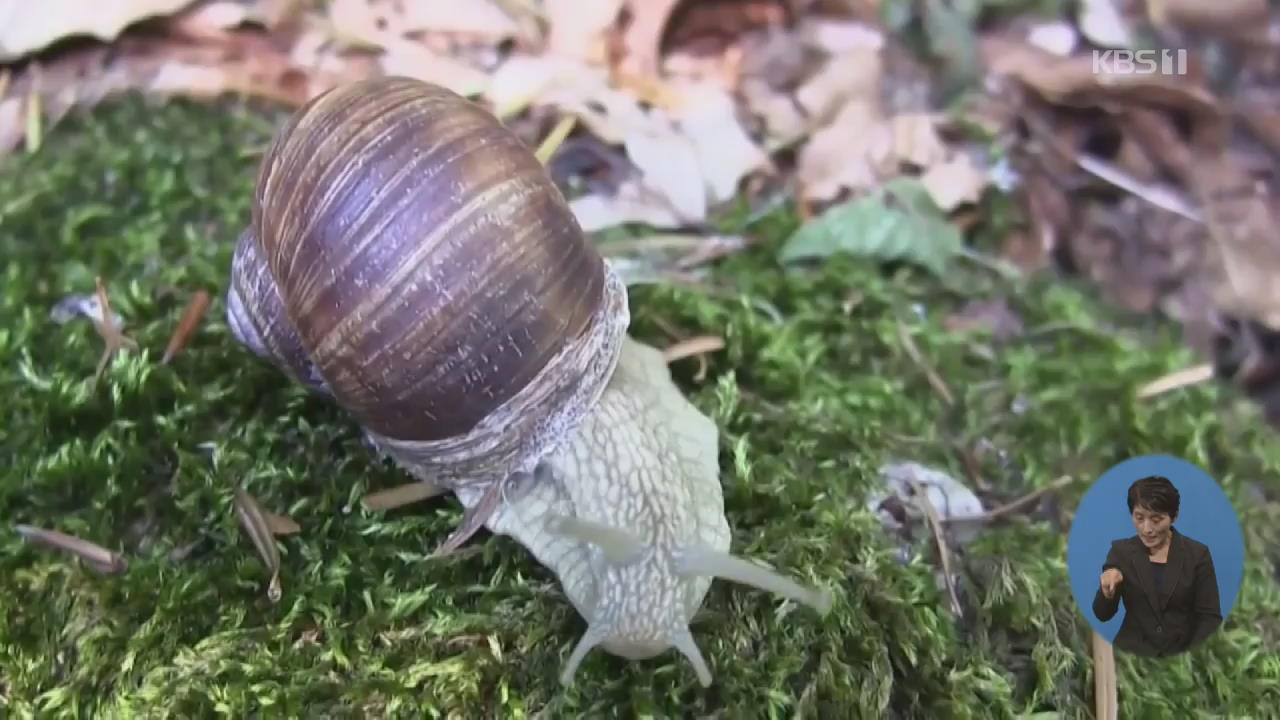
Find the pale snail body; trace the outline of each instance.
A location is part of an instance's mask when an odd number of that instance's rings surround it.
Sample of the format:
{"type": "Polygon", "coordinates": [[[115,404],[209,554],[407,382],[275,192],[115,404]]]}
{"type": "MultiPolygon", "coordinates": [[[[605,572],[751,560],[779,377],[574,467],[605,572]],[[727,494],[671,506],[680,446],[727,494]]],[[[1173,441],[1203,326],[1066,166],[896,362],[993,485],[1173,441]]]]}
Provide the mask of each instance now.
{"type": "MultiPolygon", "coordinates": [[[[715,576],[765,589],[828,613],[832,600],[828,592],[804,587],[768,569],[729,555],[731,536],[720,483],[718,428],[673,383],[662,353],[627,336],[615,372],[595,408],[563,446],[547,458],[536,479],[516,485],[487,524],[492,532],[513,537],[556,575],[564,591],[589,626],[563,667],[561,681],[568,685],[584,657],[595,645],[627,659],[646,659],[674,647],[691,662],[703,687],[711,684],[711,673],[688,628],[715,576]]],[[[463,504],[475,501],[472,493],[460,493],[463,504]]]]}
{"type": "Polygon", "coordinates": [[[520,542],[557,575],[590,628],[566,664],[566,682],[593,645],[625,657],[642,659],[674,645],[693,661],[705,685],[711,677],[686,628],[714,574],[747,582],[826,608],[831,600],[728,555],[729,533],[719,481],[717,428],[680,394],[656,351],[626,336],[630,318],[625,285],[589,244],[564,199],[532,152],[483,108],[439,87],[401,77],[346,84],[315,99],[291,118],[268,150],[259,173],[252,220],[235,250],[226,318],[237,340],[297,381],[330,397],[352,414],[372,443],[420,481],[454,492],[468,511],[443,548],[457,547],[483,524],[520,542]]]}

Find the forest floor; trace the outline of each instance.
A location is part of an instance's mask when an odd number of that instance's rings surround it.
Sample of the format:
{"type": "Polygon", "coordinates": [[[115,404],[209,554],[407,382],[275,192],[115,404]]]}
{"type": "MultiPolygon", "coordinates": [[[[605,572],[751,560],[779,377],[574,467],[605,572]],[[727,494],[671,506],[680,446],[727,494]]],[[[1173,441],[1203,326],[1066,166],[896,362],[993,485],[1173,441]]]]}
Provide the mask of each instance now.
{"type": "Polygon", "coordinates": [[[715,677],[706,690],[677,653],[632,663],[595,651],[565,690],[557,674],[585,627],[549,573],[515,542],[483,532],[451,559],[425,557],[461,516],[453,499],[436,499],[390,512],[369,512],[357,504],[363,493],[404,483],[404,475],[370,455],[351,420],[247,353],[228,334],[224,301],[234,240],[249,218],[253,173],[276,120],[242,105],[150,102],[124,95],[62,120],[35,154],[15,153],[0,165],[0,396],[0,516],[8,523],[54,528],[120,552],[130,563],[123,572],[103,574],[6,531],[0,537],[0,709],[4,717],[407,716],[418,717],[756,717],[1091,718],[1091,628],[1072,600],[1065,557],[1070,514],[1091,481],[1116,462],[1149,452],[1174,454],[1209,470],[1238,508],[1248,551],[1242,589],[1223,629],[1193,653],[1160,662],[1116,654],[1123,717],[1261,717],[1280,704],[1280,585],[1275,574],[1280,531],[1280,479],[1280,446],[1253,406],[1211,382],[1139,401],[1136,388],[1196,361],[1172,322],[1118,312],[1072,280],[1047,274],[1015,278],[963,261],[943,276],[842,255],[815,266],[782,268],[776,253],[799,221],[789,206],[728,231],[749,233],[758,243],[717,263],[710,277],[733,291],[712,293],[663,284],[632,287],[633,336],[661,348],[691,335],[720,335],[724,350],[671,364],[677,382],[721,430],[723,485],[735,551],[834,590],[836,606],[826,618],[745,587],[715,582],[693,631],[715,677]],[[990,503],[1015,499],[1066,476],[1070,482],[951,550],[963,616],[952,615],[931,532],[919,530],[909,542],[887,532],[866,504],[888,462],[913,461],[977,483],[990,503]],[[302,529],[280,540],[282,598],[268,600],[264,567],[236,520],[232,490],[237,483],[302,529]],[[97,275],[139,349],[114,354],[96,387],[92,380],[104,343],[86,318],[55,324],[49,311],[68,294],[92,292],[97,275]],[[1017,333],[957,332],[946,320],[969,303],[999,301],[1022,325],[1017,333]],[[200,288],[213,297],[203,323],[182,352],[166,365],[158,361],[189,297],[200,288]]]}

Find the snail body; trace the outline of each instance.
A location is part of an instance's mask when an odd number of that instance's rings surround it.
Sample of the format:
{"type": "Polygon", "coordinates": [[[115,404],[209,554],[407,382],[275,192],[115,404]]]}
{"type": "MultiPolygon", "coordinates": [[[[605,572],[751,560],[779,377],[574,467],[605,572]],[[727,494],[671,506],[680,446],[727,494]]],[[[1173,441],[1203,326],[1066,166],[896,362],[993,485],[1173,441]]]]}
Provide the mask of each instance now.
{"type": "Polygon", "coordinates": [[[328,397],[351,414],[371,444],[426,486],[455,495],[465,508],[462,522],[436,550],[450,553],[481,527],[514,538],[555,574],[589,627],[563,668],[568,683],[587,652],[595,647],[638,660],[674,647],[692,661],[704,686],[712,680],[687,627],[715,576],[752,584],[827,610],[831,599],[729,554],[730,534],[719,480],[717,427],[679,393],[658,351],[630,338],[627,286],[586,239],[567,203],[531,150],[481,106],[438,86],[393,76],[351,83],[319,95],[291,117],[268,149],[258,174],[251,221],[236,243],[227,300],[227,322],[237,341],[297,382],[328,397]]]}
{"type": "MultiPolygon", "coordinates": [[[[594,409],[560,450],[550,454],[533,479],[516,486],[486,524],[493,533],[513,537],[556,575],[564,591],[588,626],[562,668],[561,682],[569,685],[586,654],[595,647],[631,660],[647,659],[673,647],[690,661],[703,687],[712,684],[712,674],[688,627],[716,577],[767,590],[827,613],[833,603],[829,592],[802,586],[776,572],[729,554],[731,535],[725,512],[718,459],[719,441],[717,426],[691,403],[673,382],[661,352],[627,336],[614,373],[594,409]]],[[[476,501],[472,495],[460,494],[463,504],[476,501]]]]}

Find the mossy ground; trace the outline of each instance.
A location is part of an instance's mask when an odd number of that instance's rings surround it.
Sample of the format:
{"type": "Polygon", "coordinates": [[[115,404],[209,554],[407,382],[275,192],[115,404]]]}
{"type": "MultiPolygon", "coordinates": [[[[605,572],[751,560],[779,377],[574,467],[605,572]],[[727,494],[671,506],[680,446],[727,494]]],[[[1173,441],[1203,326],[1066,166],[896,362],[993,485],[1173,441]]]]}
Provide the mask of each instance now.
{"type": "Polygon", "coordinates": [[[1192,655],[1161,663],[1118,656],[1122,717],[1275,717],[1280,701],[1276,507],[1249,499],[1246,481],[1277,487],[1280,451],[1275,435],[1207,384],[1144,403],[1129,400],[1136,385],[1192,362],[1174,330],[1157,322],[1108,317],[1084,291],[1050,278],[1010,288],[984,268],[958,266],[949,290],[928,277],[842,257],[815,271],[781,271],[771,258],[794,219],[782,213],[751,228],[767,242],[720,265],[717,276],[735,292],[715,297],[663,286],[633,289],[634,335],[659,345],[670,341],[662,326],[727,338],[701,383],[693,359],[675,364],[678,381],[722,429],[723,481],[736,550],[837,590],[837,607],[824,621],[802,607],[783,613],[774,597],[725,583],[714,584],[694,633],[716,676],[713,688],[700,690],[687,663],[673,654],[631,664],[593,652],[568,691],[556,682],[562,662],[584,628],[549,574],[515,543],[483,534],[452,560],[430,562],[424,555],[458,520],[456,503],[438,500],[381,515],[358,508],[360,495],[404,481],[398,470],[374,462],[349,419],[323,401],[309,396],[233,343],[221,315],[233,240],[248,217],[252,175],[271,122],[242,110],[124,98],[60,124],[36,155],[7,158],[0,176],[0,251],[3,261],[0,391],[0,518],[61,529],[127,553],[133,565],[121,576],[98,576],[64,556],[30,547],[8,530],[0,538],[0,715],[12,717],[398,716],[419,717],[637,716],[1002,718],[1055,710],[1064,718],[1091,717],[1090,629],[1070,598],[1062,526],[1022,518],[990,529],[967,551],[966,618],[954,620],[934,580],[931,544],[906,563],[863,506],[882,462],[909,458],[965,475],[958,451],[984,439],[1007,456],[983,467],[990,482],[1009,499],[1067,473],[1079,478],[1062,503],[1069,511],[1092,478],[1116,461],[1147,452],[1175,453],[1207,468],[1222,482],[1242,516],[1249,553],[1241,596],[1224,629],[1192,655]],[[99,273],[143,352],[118,356],[95,391],[89,386],[102,343],[88,323],[51,324],[48,309],[65,294],[90,292],[99,273]],[[237,482],[302,525],[302,534],[282,540],[284,598],[273,606],[263,593],[267,575],[233,515],[231,486],[237,482]],[[1008,293],[1031,332],[1005,346],[944,331],[941,322],[971,282],[1008,293]],[[199,287],[215,294],[203,329],[171,366],[156,364],[190,292],[199,287]],[[955,394],[953,408],[940,398],[897,338],[900,320],[955,394]],[[187,560],[169,560],[168,551],[202,539],[187,560]]]}

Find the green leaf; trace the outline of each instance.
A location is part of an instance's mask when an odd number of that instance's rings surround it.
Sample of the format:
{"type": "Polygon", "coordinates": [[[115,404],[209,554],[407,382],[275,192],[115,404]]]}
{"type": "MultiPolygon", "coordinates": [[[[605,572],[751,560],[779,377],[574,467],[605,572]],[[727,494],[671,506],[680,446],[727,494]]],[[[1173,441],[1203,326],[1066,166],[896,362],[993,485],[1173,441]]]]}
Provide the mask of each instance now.
{"type": "Polygon", "coordinates": [[[941,276],[948,262],[963,249],[963,236],[932,200],[917,178],[903,177],[891,180],[870,193],[830,208],[801,227],[787,239],[778,259],[784,263],[816,258],[825,258],[840,252],[880,259],[911,262],[941,276]]]}

